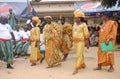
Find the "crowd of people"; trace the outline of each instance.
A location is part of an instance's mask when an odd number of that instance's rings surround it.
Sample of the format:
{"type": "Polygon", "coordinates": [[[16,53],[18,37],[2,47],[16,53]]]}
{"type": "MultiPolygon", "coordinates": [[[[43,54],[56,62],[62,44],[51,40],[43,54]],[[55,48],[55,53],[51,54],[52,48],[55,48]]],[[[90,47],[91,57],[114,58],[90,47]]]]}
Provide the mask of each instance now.
{"type": "Polygon", "coordinates": [[[98,46],[98,42],[99,34],[100,27],[94,28],[96,27],[88,27],[90,35],[89,39],[89,43],[91,47],[96,46],[98,46]]]}
{"type": "MultiPolygon", "coordinates": [[[[84,19],[85,15],[84,12],[76,10],[75,12],[74,10],[74,23],[73,27],[70,23],[66,22],[65,18],[64,17],[60,18],[60,19],[59,23],[57,23],[52,20],[52,16],[45,16],[44,19],[46,23],[43,29],[43,33],[44,37],[43,36],[45,47],[45,57],[47,65],[48,65],[47,68],[51,68],[55,66],[56,65],[61,65],[61,62],[66,60],[72,47],[76,48],[75,49],[76,55],[76,65],[73,75],[77,73],[81,69],[85,69],[86,65],[84,61],[84,49],[85,47],[89,48],[89,46],[98,46],[98,67],[93,70],[101,70],[102,68],[102,66],[109,66],[111,67],[107,70],[110,72],[113,72],[114,70],[114,66],[113,68],[114,62],[114,51],[102,51],[101,46],[100,48],[100,43],[105,43],[108,45],[109,42],[111,41],[114,47],[115,45],[117,29],[118,25],[116,21],[110,20],[110,16],[108,14],[104,13],[103,17],[102,15],[103,23],[101,26],[101,28],[97,28],[97,29],[91,27],[87,27],[87,25],[84,19]],[[62,59],[59,52],[62,52],[63,56],[63,58],[62,59]]],[[[30,17],[32,18],[27,21],[27,27],[23,28],[22,32],[19,27],[19,26],[14,27],[15,21],[15,17],[10,8],[9,12],[10,12],[9,18],[4,17],[6,16],[1,16],[0,19],[0,60],[2,60],[6,62],[7,64],[7,68],[12,69],[14,68],[12,67],[13,61],[13,54],[14,56],[14,57],[18,57],[21,55],[26,55],[27,50],[30,44],[31,48],[30,59],[31,66],[36,66],[39,61],[41,64],[44,59],[43,55],[40,52],[40,35],[41,31],[39,27],[38,27],[42,21],[36,16],[30,17]],[[11,19],[11,23],[10,21],[11,19]],[[15,31],[14,29],[15,27],[15,31]]]]}

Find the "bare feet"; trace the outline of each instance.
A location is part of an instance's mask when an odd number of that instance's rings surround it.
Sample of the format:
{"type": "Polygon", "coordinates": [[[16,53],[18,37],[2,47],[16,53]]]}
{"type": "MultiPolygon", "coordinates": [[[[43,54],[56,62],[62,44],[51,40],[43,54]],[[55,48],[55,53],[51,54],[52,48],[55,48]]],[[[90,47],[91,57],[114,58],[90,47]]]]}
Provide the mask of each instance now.
{"type": "Polygon", "coordinates": [[[53,66],[55,67],[61,66],[61,63],[58,63],[53,66]]]}
{"type": "Polygon", "coordinates": [[[113,72],[114,70],[115,69],[110,67],[108,70],[108,72],[113,72]]]}
{"type": "Polygon", "coordinates": [[[46,69],[51,68],[54,66],[52,65],[47,67],[46,68],[46,69]]]}
{"type": "Polygon", "coordinates": [[[71,74],[74,75],[78,73],[78,71],[76,70],[71,74]]]}
{"type": "Polygon", "coordinates": [[[62,61],[63,62],[66,60],[63,58],[62,61]]]}
{"type": "Polygon", "coordinates": [[[85,63],[82,67],[84,70],[86,67],[85,63]]]}
{"type": "Polygon", "coordinates": [[[68,54],[65,54],[62,60],[63,62],[66,61],[68,54]]]}
{"type": "Polygon", "coordinates": [[[44,59],[43,57],[40,61],[40,63],[42,63],[44,59]]]}
{"type": "Polygon", "coordinates": [[[15,58],[19,58],[21,56],[17,55],[16,54],[15,58]]]}
{"type": "Polygon", "coordinates": [[[14,67],[13,67],[9,64],[7,64],[7,69],[14,69],[14,67]]]}
{"type": "Polygon", "coordinates": [[[10,66],[11,67],[7,67],[7,69],[14,69],[14,67],[10,66]]]}

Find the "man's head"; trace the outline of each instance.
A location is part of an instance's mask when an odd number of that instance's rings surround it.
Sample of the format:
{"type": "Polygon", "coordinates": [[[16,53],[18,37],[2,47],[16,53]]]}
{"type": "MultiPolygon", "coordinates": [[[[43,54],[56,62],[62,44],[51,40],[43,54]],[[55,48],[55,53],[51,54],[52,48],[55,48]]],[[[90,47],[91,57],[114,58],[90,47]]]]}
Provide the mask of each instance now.
{"type": "Polygon", "coordinates": [[[45,16],[44,18],[47,23],[50,24],[51,24],[52,18],[51,16],[45,16]]]}
{"type": "Polygon", "coordinates": [[[20,31],[18,30],[20,29],[18,25],[16,28],[16,31],[20,31]]]}
{"type": "Polygon", "coordinates": [[[83,17],[76,17],[74,18],[76,23],[84,22],[85,21],[83,17]]]}
{"type": "Polygon", "coordinates": [[[38,23],[34,20],[32,20],[32,23],[35,28],[37,24],[38,23]]]}
{"type": "Polygon", "coordinates": [[[111,15],[112,14],[108,12],[104,12],[103,17],[102,15],[102,20],[106,21],[110,19],[111,15]]]}
{"type": "Polygon", "coordinates": [[[60,19],[62,24],[66,23],[65,22],[65,17],[63,17],[60,19]]]}
{"type": "Polygon", "coordinates": [[[11,15],[13,10],[11,8],[10,7],[9,12],[11,15]]]}
{"type": "Polygon", "coordinates": [[[32,22],[34,26],[39,25],[40,25],[41,21],[39,18],[40,17],[35,16],[33,17],[32,18],[32,22]],[[36,22],[33,22],[34,21],[36,22]]]}
{"type": "Polygon", "coordinates": [[[24,31],[27,32],[28,30],[28,28],[26,27],[24,27],[24,31]]]}
{"type": "Polygon", "coordinates": [[[6,24],[7,22],[7,18],[4,16],[2,16],[1,19],[1,24],[6,24]]]}

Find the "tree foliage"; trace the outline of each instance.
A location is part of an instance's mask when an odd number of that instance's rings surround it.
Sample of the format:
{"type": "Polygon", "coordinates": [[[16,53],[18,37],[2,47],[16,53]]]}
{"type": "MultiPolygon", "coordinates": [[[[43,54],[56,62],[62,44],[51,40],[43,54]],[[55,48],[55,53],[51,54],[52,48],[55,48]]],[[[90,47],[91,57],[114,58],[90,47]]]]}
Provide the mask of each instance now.
{"type": "Polygon", "coordinates": [[[120,6],[120,0],[102,0],[102,4],[101,2],[102,6],[103,6],[107,8],[109,8],[116,5],[118,2],[118,6],[120,6]]]}
{"type": "Polygon", "coordinates": [[[32,0],[32,2],[40,2],[42,0],[32,0]]]}
{"type": "MultiPolygon", "coordinates": [[[[115,6],[117,3],[119,7],[120,5],[120,0],[102,0],[102,3],[101,4],[103,7],[110,8],[113,6],[115,6]]],[[[120,20],[120,10],[117,14],[117,16],[116,14],[113,18],[116,20],[120,20]]]]}

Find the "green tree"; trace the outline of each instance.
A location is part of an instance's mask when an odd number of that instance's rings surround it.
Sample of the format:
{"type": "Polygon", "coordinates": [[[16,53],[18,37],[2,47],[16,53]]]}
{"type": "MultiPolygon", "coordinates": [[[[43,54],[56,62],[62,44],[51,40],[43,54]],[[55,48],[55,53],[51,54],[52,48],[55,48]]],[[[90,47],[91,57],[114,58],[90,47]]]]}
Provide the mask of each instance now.
{"type": "Polygon", "coordinates": [[[40,2],[42,0],[32,0],[32,2],[40,2]]]}
{"type": "MultiPolygon", "coordinates": [[[[102,1],[101,5],[104,7],[109,8],[116,5],[117,3],[119,7],[120,5],[120,0],[100,0],[102,1]]],[[[120,20],[120,10],[117,14],[117,16],[116,14],[113,18],[116,20],[120,20]]]]}
{"type": "Polygon", "coordinates": [[[101,5],[102,3],[102,6],[109,8],[116,5],[118,2],[118,6],[120,6],[120,0],[100,0],[102,1],[101,5]]]}

